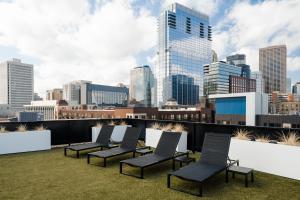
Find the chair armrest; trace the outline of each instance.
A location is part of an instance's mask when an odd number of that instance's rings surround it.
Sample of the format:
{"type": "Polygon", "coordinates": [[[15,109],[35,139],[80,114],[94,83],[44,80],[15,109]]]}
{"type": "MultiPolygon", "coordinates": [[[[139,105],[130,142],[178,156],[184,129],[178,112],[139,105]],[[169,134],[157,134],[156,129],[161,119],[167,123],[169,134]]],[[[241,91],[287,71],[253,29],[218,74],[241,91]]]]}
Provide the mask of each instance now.
{"type": "Polygon", "coordinates": [[[149,146],[145,146],[143,147],[139,147],[135,149],[138,150],[149,149],[150,151],[151,147],[149,146]]]}
{"type": "Polygon", "coordinates": [[[186,155],[188,158],[189,152],[188,151],[186,152],[176,152],[174,156],[174,158],[186,155]]]}

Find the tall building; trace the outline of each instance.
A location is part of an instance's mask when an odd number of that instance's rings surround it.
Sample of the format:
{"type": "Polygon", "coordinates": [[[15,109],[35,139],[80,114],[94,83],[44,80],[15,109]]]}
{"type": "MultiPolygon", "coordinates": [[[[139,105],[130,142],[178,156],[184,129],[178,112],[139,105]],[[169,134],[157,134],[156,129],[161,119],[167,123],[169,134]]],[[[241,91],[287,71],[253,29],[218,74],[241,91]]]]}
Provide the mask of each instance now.
{"type": "Polygon", "coordinates": [[[251,77],[250,75],[251,79],[257,80],[256,81],[256,92],[260,93],[264,93],[264,82],[262,72],[258,71],[253,71],[255,72],[251,72],[251,77]]]}
{"type": "Polygon", "coordinates": [[[43,99],[41,96],[40,97],[38,93],[34,93],[33,100],[34,101],[42,101],[43,99]]]}
{"type": "Polygon", "coordinates": [[[95,105],[101,107],[113,106],[116,107],[126,107],[128,104],[129,93],[129,89],[127,87],[123,86],[123,87],[112,86],[93,84],[88,82],[86,83],[81,84],[80,93],[80,104],[93,105],[95,105]]]}
{"type": "Polygon", "coordinates": [[[250,78],[251,71],[250,70],[250,66],[246,64],[246,55],[242,54],[236,54],[234,55],[229,56],[225,59],[227,59],[227,63],[233,65],[235,65],[241,67],[242,73],[242,77],[250,78]]]}
{"type": "Polygon", "coordinates": [[[230,76],[241,76],[241,67],[229,64],[223,61],[219,61],[219,62],[212,63],[204,66],[204,93],[207,97],[207,95],[216,94],[225,94],[229,93],[230,85],[230,76]]]}
{"type": "Polygon", "coordinates": [[[287,50],[286,45],[277,45],[275,46],[271,46],[259,49],[259,70],[263,73],[263,77],[265,86],[265,91],[263,92],[270,93],[271,93],[275,91],[280,91],[278,92],[285,93],[286,91],[286,70],[287,50]]]}
{"type": "Polygon", "coordinates": [[[47,91],[46,99],[49,100],[62,100],[63,98],[63,89],[59,88],[54,88],[56,89],[48,90],[47,91]]]}
{"type": "Polygon", "coordinates": [[[218,57],[217,53],[213,50],[212,51],[212,61],[210,62],[215,62],[219,61],[218,58],[218,57]]]}
{"type": "Polygon", "coordinates": [[[131,70],[130,77],[130,85],[129,92],[130,98],[129,102],[135,102],[139,104],[143,105],[147,107],[151,107],[152,103],[151,102],[151,91],[153,87],[153,83],[154,79],[153,74],[150,67],[146,65],[144,66],[137,67],[131,70]]]}
{"type": "Polygon", "coordinates": [[[300,95],[300,82],[298,82],[294,84],[292,89],[292,93],[296,95],[300,95]]]}
{"type": "Polygon", "coordinates": [[[14,59],[11,61],[7,61],[0,64],[0,104],[8,104],[11,108],[11,109],[15,111],[19,111],[23,110],[23,105],[28,104],[33,100],[34,82],[34,76],[33,65],[24,63],[22,63],[20,59],[14,59]]]}
{"type": "Polygon", "coordinates": [[[156,90],[156,100],[155,104],[158,106],[162,106],[168,99],[173,98],[181,105],[193,105],[199,103],[199,97],[203,95],[203,76],[202,78],[203,65],[210,63],[212,58],[211,42],[212,38],[211,27],[209,23],[209,17],[206,15],[176,3],[174,3],[168,7],[160,14],[158,22],[158,53],[157,51],[158,60],[154,70],[156,90]]]}
{"type": "Polygon", "coordinates": [[[292,92],[291,86],[292,88],[291,83],[291,78],[287,78],[286,81],[286,93],[291,94],[289,93],[293,93],[292,92]]]}
{"type": "Polygon", "coordinates": [[[81,92],[80,94],[81,89],[81,85],[87,83],[91,83],[90,81],[78,80],[68,83],[63,85],[63,99],[67,101],[69,105],[75,105],[82,104],[81,101],[81,92]]]}
{"type": "Polygon", "coordinates": [[[254,79],[247,78],[242,76],[238,76],[230,75],[229,78],[229,93],[239,93],[252,92],[256,92],[256,80],[254,79]]]}

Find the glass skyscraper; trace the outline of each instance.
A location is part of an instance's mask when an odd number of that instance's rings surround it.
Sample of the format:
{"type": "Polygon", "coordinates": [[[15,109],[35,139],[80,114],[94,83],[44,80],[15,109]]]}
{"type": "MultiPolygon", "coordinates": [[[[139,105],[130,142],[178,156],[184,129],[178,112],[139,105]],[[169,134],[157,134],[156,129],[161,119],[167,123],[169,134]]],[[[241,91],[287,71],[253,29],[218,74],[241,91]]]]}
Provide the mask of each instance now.
{"type": "Polygon", "coordinates": [[[130,77],[130,87],[129,91],[130,97],[130,103],[135,102],[147,107],[151,107],[152,103],[151,102],[151,93],[153,86],[153,74],[150,67],[146,65],[145,66],[135,67],[135,68],[131,70],[130,77]]]}
{"type": "Polygon", "coordinates": [[[234,65],[232,65],[222,61],[218,61],[218,62],[213,63],[204,66],[204,93],[206,96],[214,94],[227,94],[229,93],[230,81],[230,76],[237,76],[237,77],[241,76],[242,72],[242,71],[241,67],[234,65]]]}
{"type": "Polygon", "coordinates": [[[212,39],[211,32],[211,28],[209,24],[209,16],[183,6],[175,2],[160,14],[158,22],[158,60],[154,70],[156,89],[155,104],[159,106],[163,105],[168,99],[172,98],[177,100],[178,104],[183,105],[194,105],[199,103],[199,97],[203,95],[203,65],[210,63],[212,55],[211,44],[212,39]]]}

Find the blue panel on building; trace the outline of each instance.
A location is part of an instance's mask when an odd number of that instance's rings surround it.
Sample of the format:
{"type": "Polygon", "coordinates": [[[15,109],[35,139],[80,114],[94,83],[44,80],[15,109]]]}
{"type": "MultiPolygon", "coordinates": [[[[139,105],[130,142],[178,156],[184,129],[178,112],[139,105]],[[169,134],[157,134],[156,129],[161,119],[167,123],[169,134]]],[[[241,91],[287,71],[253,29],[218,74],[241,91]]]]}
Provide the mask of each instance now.
{"type": "Polygon", "coordinates": [[[246,115],[246,97],[233,97],[229,98],[217,98],[216,101],[215,106],[216,104],[216,114],[221,114],[242,115],[246,115]]]}

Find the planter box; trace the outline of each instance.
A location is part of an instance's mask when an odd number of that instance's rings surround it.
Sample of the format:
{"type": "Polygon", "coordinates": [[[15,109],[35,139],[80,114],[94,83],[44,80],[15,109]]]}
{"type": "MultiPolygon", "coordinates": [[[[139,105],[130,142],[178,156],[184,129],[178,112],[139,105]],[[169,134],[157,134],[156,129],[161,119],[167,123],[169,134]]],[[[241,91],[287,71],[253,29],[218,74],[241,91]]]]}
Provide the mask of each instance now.
{"type": "Polygon", "coordinates": [[[35,131],[17,132],[13,132],[1,133],[0,136],[0,154],[6,154],[13,153],[26,152],[33,151],[46,150],[51,149],[51,132],[50,130],[46,130],[44,131],[35,131]]]}
{"type": "MultiPolygon", "coordinates": [[[[160,138],[163,131],[161,130],[154,129],[150,128],[146,128],[145,143],[146,146],[150,146],[154,148],[156,148],[156,147],[158,143],[160,138]]],[[[187,132],[185,131],[183,131],[176,149],[176,151],[181,152],[186,152],[187,150],[187,132]]]]}
{"type": "Polygon", "coordinates": [[[229,157],[232,159],[239,159],[241,166],[252,168],[256,170],[272,174],[290,178],[300,180],[300,147],[280,144],[276,144],[264,143],[256,141],[249,141],[236,139],[232,138],[229,153],[229,157]]]}
{"type": "MultiPolygon", "coordinates": [[[[113,131],[111,138],[112,141],[117,142],[122,142],[125,132],[127,127],[131,127],[131,125],[115,125],[113,131]]],[[[102,127],[92,127],[92,142],[96,142],[96,140],[100,132],[101,128],[102,127]]]]}

